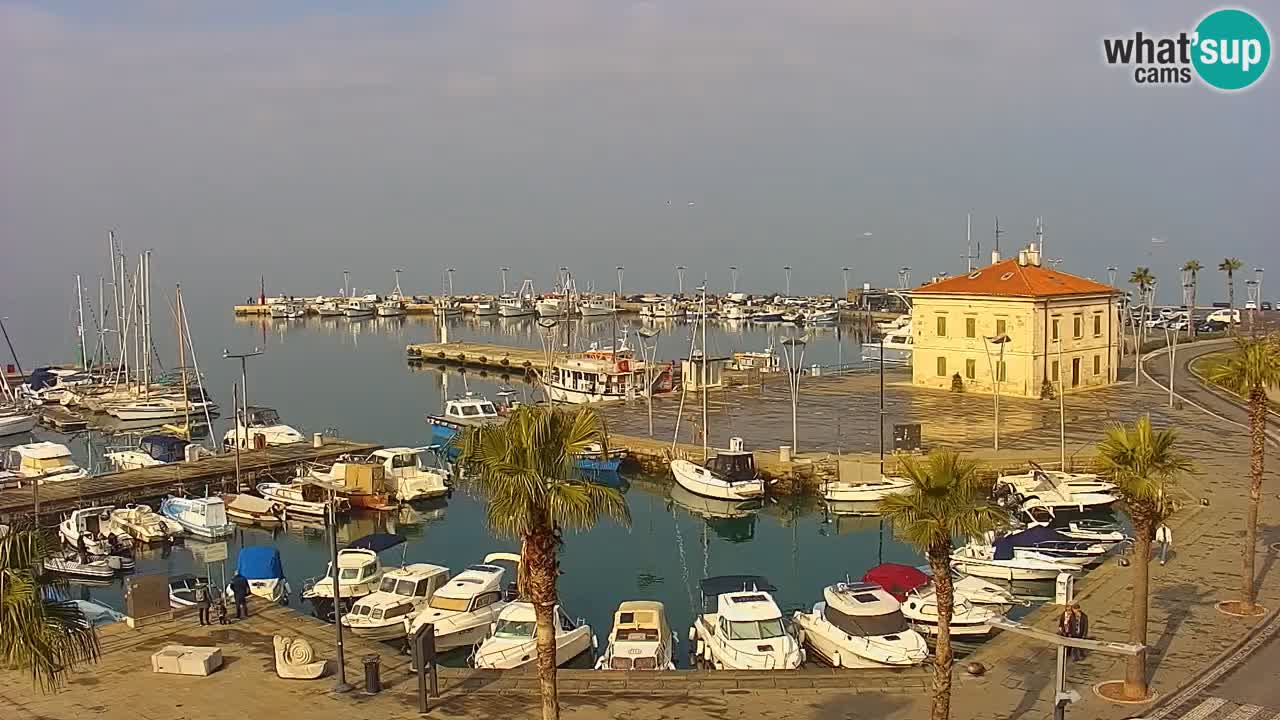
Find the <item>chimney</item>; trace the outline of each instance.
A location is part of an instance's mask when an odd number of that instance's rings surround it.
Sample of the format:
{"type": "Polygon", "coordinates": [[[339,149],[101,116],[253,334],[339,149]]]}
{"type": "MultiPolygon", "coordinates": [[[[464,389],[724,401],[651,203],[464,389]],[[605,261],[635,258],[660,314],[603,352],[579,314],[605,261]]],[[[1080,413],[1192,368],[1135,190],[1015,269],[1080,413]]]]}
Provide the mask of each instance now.
{"type": "Polygon", "coordinates": [[[1026,249],[1021,249],[1018,254],[1018,265],[1024,267],[1029,264],[1029,257],[1030,251],[1026,249]]]}
{"type": "Polygon", "coordinates": [[[991,264],[993,265],[999,263],[1001,260],[1000,254],[998,249],[993,249],[991,253],[991,264]]]}
{"type": "Polygon", "coordinates": [[[1041,264],[1041,253],[1038,246],[1035,242],[1030,243],[1026,252],[1028,261],[1027,264],[1039,267],[1041,264]]]}

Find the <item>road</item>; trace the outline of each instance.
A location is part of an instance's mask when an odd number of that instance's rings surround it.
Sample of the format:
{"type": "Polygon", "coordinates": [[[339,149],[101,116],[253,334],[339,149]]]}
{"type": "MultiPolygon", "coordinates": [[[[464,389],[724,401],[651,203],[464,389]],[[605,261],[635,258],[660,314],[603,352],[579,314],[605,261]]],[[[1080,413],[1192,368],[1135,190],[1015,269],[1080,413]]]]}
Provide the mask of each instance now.
{"type": "MultiPolygon", "coordinates": [[[[1222,391],[1206,387],[1191,374],[1190,366],[1193,361],[1205,355],[1223,351],[1231,347],[1232,340],[1218,340],[1177,347],[1175,354],[1174,391],[1177,399],[1196,406],[1244,430],[1248,429],[1249,420],[1247,409],[1222,391]]],[[[1159,350],[1144,356],[1143,371],[1144,379],[1167,389],[1169,385],[1169,368],[1167,351],[1159,350]]],[[[1280,432],[1276,431],[1278,416],[1272,411],[1267,434],[1271,443],[1280,447],[1280,432]]]]}
{"type": "Polygon", "coordinates": [[[1280,666],[1280,615],[1273,615],[1251,640],[1216,667],[1210,669],[1203,679],[1176,695],[1161,709],[1146,716],[1152,720],[1280,720],[1280,683],[1276,683],[1277,673],[1276,668],[1280,666]]]}

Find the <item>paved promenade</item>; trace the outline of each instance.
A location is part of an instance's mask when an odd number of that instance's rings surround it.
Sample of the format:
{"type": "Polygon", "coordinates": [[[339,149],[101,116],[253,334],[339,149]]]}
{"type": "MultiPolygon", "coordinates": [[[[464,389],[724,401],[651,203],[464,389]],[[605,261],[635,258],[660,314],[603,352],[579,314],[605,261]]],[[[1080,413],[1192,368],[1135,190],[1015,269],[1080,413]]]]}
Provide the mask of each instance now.
{"type": "MultiPolygon", "coordinates": [[[[99,666],[75,674],[65,692],[42,697],[22,674],[0,671],[0,718],[70,720],[83,717],[214,720],[306,714],[312,720],[417,717],[406,661],[379,645],[388,690],[377,697],[330,695],[331,679],[306,682],[278,680],[271,671],[271,634],[281,632],[309,635],[322,657],[332,658],[331,629],[284,610],[273,609],[227,630],[165,625],[136,632],[113,628],[104,635],[105,657],[99,666]],[[171,642],[223,645],[229,658],[227,667],[207,679],[151,675],[146,657],[156,649],[171,642]]],[[[1247,484],[1248,443],[1243,431],[1185,403],[1181,409],[1167,408],[1167,395],[1145,377],[1139,389],[1119,387],[1067,397],[1068,453],[1083,452],[1097,440],[1108,421],[1128,421],[1149,410],[1157,425],[1180,427],[1180,446],[1195,459],[1198,473],[1182,485],[1183,509],[1173,521],[1174,551],[1167,566],[1151,565],[1150,664],[1153,689],[1165,697],[1203,676],[1216,659],[1239,644],[1262,620],[1229,618],[1217,612],[1214,602],[1236,598],[1247,484]]],[[[695,720],[745,717],[826,720],[917,720],[928,715],[928,677],[925,671],[860,673],[821,670],[763,674],[684,672],[622,677],[584,670],[563,674],[565,718],[624,718],[630,720],[695,720]]],[[[980,679],[958,673],[952,715],[959,720],[1046,720],[1052,717],[1053,652],[1007,633],[983,645],[971,658],[990,668],[980,679]]],[[[450,671],[444,675],[444,695],[432,716],[510,720],[537,717],[536,683],[531,675],[450,671]]],[[[990,398],[909,390],[896,385],[894,404],[924,422],[926,443],[963,448],[989,447],[990,398]]],[[[1275,667],[1273,643],[1261,648],[1258,661],[1200,690],[1161,716],[1170,720],[1270,720],[1273,699],[1244,692],[1275,667]]],[[[1077,593],[1098,639],[1126,639],[1131,570],[1112,560],[1078,582],[1077,593]]],[[[1148,707],[1114,705],[1092,695],[1092,684],[1123,677],[1123,661],[1094,653],[1071,666],[1069,682],[1083,697],[1067,717],[1106,720],[1141,717],[1148,707]]],[[[1005,401],[1000,416],[1010,423],[1000,445],[1023,451],[1057,444],[1057,402],[1005,401]]],[[[1258,581],[1260,602],[1270,609],[1280,608],[1280,576],[1270,544],[1280,542],[1280,514],[1273,454],[1260,522],[1258,581]]],[[[845,403],[864,429],[869,421],[874,434],[874,412],[866,409],[877,388],[865,378],[836,378],[825,401],[832,412],[845,403]]],[[[348,645],[350,677],[358,681],[358,657],[371,647],[355,640],[348,645]]],[[[1042,607],[1025,620],[1049,629],[1056,623],[1056,608],[1042,607]]],[[[747,420],[748,403],[736,421],[757,428],[779,422],[776,416],[747,420]]],[[[630,433],[644,414],[632,414],[630,433]]]]}

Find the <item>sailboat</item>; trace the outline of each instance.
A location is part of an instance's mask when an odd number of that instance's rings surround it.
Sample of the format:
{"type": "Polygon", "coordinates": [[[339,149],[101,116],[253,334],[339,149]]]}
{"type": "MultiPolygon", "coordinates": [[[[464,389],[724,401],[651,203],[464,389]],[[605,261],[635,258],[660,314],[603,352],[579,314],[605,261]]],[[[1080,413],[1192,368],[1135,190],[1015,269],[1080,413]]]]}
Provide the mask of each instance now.
{"type": "Polygon", "coordinates": [[[717,451],[716,456],[709,456],[707,442],[709,433],[707,404],[708,400],[707,382],[708,378],[706,359],[706,286],[701,287],[701,341],[701,380],[699,384],[702,402],[702,435],[703,439],[702,460],[700,464],[681,458],[670,460],[670,467],[676,482],[682,487],[696,494],[723,500],[746,500],[763,497],[765,493],[765,484],[755,466],[753,453],[744,450],[742,438],[731,438],[729,450],[717,451]]]}

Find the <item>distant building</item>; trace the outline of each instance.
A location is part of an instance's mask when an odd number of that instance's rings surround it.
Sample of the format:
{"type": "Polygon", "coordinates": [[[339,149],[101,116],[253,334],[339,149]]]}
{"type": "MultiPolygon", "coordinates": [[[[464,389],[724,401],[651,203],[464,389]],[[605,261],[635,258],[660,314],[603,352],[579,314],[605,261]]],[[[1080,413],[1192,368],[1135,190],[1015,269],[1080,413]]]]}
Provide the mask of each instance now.
{"type": "Polygon", "coordinates": [[[1060,376],[1065,393],[1114,384],[1119,361],[1119,292],[1109,285],[1041,266],[1040,252],[1033,243],[1016,257],[996,262],[965,275],[945,278],[912,290],[913,384],[925,387],[951,389],[957,375],[967,391],[992,393],[998,377],[1001,394],[1034,398],[1044,396],[1047,382],[1056,392],[1060,376]]]}

